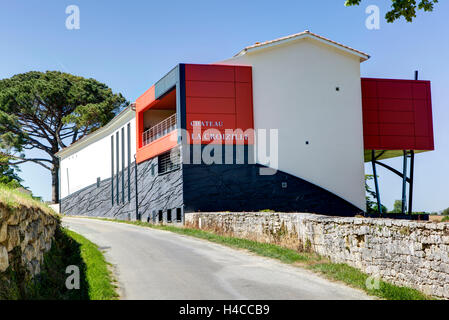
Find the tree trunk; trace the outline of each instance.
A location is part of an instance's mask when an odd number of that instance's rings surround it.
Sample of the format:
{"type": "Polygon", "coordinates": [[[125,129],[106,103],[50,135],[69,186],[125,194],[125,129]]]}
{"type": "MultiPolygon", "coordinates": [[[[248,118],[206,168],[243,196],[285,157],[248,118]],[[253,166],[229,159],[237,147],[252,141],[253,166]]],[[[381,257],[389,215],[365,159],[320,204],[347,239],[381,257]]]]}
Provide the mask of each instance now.
{"type": "Polygon", "coordinates": [[[59,203],[59,196],[60,198],[59,191],[59,158],[55,157],[53,159],[53,164],[51,172],[52,178],[52,201],[54,204],[59,203]]]}

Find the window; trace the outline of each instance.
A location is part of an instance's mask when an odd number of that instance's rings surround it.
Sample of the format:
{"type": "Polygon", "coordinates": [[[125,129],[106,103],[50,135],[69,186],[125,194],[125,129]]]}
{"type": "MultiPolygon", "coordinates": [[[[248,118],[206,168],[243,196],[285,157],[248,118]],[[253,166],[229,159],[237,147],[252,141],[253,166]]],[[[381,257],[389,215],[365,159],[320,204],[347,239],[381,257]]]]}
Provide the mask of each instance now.
{"type": "Polygon", "coordinates": [[[119,185],[120,181],[119,170],[119,163],[120,159],[119,154],[120,145],[119,142],[119,133],[117,130],[116,135],[116,204],[119,204],[119,185]]]}
{"type": "Polygon", "coordinates": [[[114,204],[114,135],[112,135],[111,138],[111,189],[112,207],[114,204]]]}
{"type": "Polygon", "coordinates": [[[167,209],[167,222],[170,223],[172,222],[172,211],[171,209],[167,209]]]}
{"type": "Polygon", "coordinates": [[[121,175],[122,185],[121,183],[122,189],[122,203],[125,203],[125,138],[124,127],[122,127],[121,130],[121,140],[122,144],[121,153],[121,175]]]}
{"type": "Polygon", "coordinates": [[[164,211],[160,210],[158,212],[158,222],[162,222],[163,220],[163,212],[164,211]]]}
{"type": "Polygon", "coordinates": [[[131,173],[130,169],[131,165],[131,138],[130,123],[128,123],[127,126],[127,156],[128,162],[127,160],[128,165],[127,169],[128,179],[128,200],[130,203],[131,199],[131,181],[130,179],[131,173]]]}
{"type": "Polygon", "coordinates": [[[158,157],[158,173],[161,174],[168,173],[168,172],[176,170],[180,168],[180,152],[179,148],[174,148],[169,152],[162,154],[158,157]]]}
{"type": "Polygon", "coordinates": [[[176,218],[177,222],[182,222],[182,210],[181,208],[177,208],[176,211],[176,218]]]}

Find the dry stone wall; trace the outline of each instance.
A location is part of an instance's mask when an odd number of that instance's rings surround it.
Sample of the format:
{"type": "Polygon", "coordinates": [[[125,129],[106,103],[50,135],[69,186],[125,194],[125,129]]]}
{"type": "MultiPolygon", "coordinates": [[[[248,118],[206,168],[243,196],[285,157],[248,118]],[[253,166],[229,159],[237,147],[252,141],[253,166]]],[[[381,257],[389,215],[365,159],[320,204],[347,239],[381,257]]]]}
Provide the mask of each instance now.
{"type": "Polygon", "coordinates": [[[398,285],[413,287],[427,294],[442,298],[449,299],[449,223],[439,223],[386,219],[332,217],[302,213],[236,213],[227,212],[223,213],[186,213],[185,218],[185,226],[212,231],[220,234],[244,238],[261,242],[273,243],[300,251],[308,250],[313,251],[337,263],[346,263],[367,273],[398,285]]]}
{"type": "Polygon", "coordinates": [[[14,266],[19,268],[32,277],[40,272],[40,267],[43,260],[44,253],[50,250],[53,238],[57,227],[58,227],[59,221],[57,217],[38,208],[29,208],[24,206],[17,208],[10,208],[0,203],[0,273],[6,271],[9,266],[14,266]]]}

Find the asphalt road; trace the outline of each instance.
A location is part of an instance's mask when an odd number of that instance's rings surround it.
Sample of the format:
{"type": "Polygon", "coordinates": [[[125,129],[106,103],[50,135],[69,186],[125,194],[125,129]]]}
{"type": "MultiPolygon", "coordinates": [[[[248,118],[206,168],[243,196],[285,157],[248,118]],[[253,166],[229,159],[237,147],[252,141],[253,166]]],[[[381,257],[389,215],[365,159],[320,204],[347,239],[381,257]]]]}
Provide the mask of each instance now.
{"type": "Polygon", "coordinates": [[[274,299],[371,299],[361,291],[340,284],[332,282],[318,276],[307,270],[287,265],[274,260],[254,255],[241,250],[237,250],[203,240],[163,231],[119,223],[79,218],[63,218],[63,224],[72,230],[81,234],[98,245],[104,251],[106,259],[115,266],[115,276],[118,278],[122,299],[274,299]]]}

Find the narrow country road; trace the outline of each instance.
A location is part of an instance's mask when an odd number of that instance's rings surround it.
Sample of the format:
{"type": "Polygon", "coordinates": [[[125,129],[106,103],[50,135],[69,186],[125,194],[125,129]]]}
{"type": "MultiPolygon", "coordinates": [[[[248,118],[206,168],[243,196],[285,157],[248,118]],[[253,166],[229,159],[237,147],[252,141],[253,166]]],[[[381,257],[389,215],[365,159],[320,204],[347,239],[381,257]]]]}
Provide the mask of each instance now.
{"type": "Polygon", "coordinates": [[[203,240],[158,230],[119,223],[79,218],[63,218],[63,224],[70,229],[83,235],[104,250],[106,259],[114,265],[121,290],[122,299],[291,299],[371,299],[362,292],[322,278],[304,269],[283,264],[277,261],[230,248],[203,240]]]}

